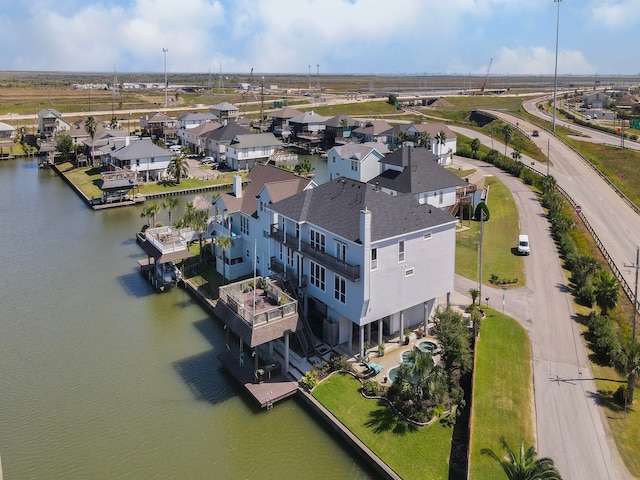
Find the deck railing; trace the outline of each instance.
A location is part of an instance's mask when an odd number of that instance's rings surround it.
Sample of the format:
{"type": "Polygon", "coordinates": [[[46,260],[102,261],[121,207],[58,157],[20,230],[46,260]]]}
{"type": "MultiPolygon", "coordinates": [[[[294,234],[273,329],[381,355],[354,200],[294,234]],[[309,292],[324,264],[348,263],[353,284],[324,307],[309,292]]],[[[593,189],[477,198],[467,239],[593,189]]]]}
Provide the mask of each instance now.
{"type": "MultiPolygon", "coordinates": [[[[236,315],[240,317],[251,326],[256,326],[262,323],[279,319],[293,314],[297,314],[297,301],[271,282],[268,282],[264,289],[257,289],[262,293],[259,295],[255,294],[254,297],[247,297],[247,293],[250,288],[255,288],[253,278],[225,286],[219,288],[219,300],[228,306],[236,315]]],[[[256,279],[256,285],[263,284],[261,276],[256,279]]]]}

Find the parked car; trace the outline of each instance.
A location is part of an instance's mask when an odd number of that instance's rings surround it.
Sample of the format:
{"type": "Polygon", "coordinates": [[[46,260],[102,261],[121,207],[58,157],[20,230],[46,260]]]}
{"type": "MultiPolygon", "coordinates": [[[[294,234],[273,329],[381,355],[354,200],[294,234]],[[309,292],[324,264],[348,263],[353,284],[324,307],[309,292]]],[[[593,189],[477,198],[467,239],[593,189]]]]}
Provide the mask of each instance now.
{"type": "Polygon", "coordinates": [[[518,245],[517,249],[519,254],[524,255],[529,255],[530,253],[530,247],[529,242],[528,235],[524,234],[520,234],[518,238],[518,245]]]}
{"type": "Polygon", "coordinates": [[[539,137],[539,131],[537,130],[533,130],[532,132],[532,136],[535,137],[539,137]]]}
{"type": "Polygon", "coordinates": [[[205,162],[207,162],[206,164],[212,164],[215,162],[214,158],[210,156],[207,156],[200,160],[201,165],[202,164],[205,164],[205,162]]]}

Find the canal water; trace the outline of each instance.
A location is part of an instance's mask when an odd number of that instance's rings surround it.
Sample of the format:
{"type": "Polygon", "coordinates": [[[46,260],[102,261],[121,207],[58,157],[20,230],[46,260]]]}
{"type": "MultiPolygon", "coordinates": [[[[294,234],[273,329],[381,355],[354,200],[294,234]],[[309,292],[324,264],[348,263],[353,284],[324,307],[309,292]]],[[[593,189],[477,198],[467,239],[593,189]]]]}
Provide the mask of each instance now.
{"type": "MultiPolygon", "coordinates": [[[[225,350],[226,334],[219,322],[213,319],[183,290],[177,289],[157,295],[138,273],[136,261],[143,256],[133,237],[143,223],[140,206],[92,212],[52,170],[40,170],[35,160],[0,161],[0,234],[2,277],[0,291],[0,455],[5,479],[232,479],[372,479],[365,467],[295,398],[278,404],[269,412],[259,410],[221,368],[216,355],[225,350]]],[[[168,222],[168,212],[162,211],[158,219],[168,222]]]]}

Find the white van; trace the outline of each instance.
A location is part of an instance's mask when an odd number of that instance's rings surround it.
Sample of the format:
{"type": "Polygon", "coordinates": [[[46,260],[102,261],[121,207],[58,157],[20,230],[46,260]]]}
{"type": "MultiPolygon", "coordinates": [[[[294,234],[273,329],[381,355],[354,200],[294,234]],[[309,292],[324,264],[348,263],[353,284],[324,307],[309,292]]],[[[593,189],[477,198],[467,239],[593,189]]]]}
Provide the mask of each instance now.
{"type": "Polygon", "coordinates": [[[529,255],[530,253],[530,247],[529,242],[528,235],[522,234],[520,234],[518,238],[518,245],[517,249],[519,254],[524,255],[529,255]]]}

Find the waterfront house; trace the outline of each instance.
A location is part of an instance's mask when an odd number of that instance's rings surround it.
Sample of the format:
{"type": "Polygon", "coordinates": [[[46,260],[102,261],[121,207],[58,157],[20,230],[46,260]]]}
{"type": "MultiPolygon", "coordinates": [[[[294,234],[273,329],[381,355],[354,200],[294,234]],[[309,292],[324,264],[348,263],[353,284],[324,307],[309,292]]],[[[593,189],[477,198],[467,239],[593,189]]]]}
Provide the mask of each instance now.
{"type": "Polygon", "coordinates": [[[185,143],[184,137],[187,130],[191,129],[203,124],[203,123],[217,121],[218,117],[211,113],[207,112],[188,112],[177,117],[177,127],[176,134],[179,140],[180,144],[184,145],[185,143]]]}
{"type": "Polygon", "coordinates": [[[12,139],[15,131],[15,128],[12,126],[3,122],[0,122],[0,140],[4,140],[4,141],[12,139]]]}
{"type": "Polygon", "coordinates": [[[408,138],[412,138],[415,145],[421,145],[421,138],[425,137],[430,139],[427,146],[434,154],[438,156],[438,160],[441,165],[447,166],[452,164],[453,160],[453,155],[457,150],[457,136],[445,123],[427,123],[411,124],[407,130],[408,138]],[[442,131],[444,134],[444,144],[438,138],[442,131]]]}
{"type": "Polygon", "coordinates": [[[226,158],[227,166],[234,170],[249,169],[260,163],[265,163],[275,153],[278,148],[282,146],[282,142],[275,137],[272,133],[260,133],[258,134],[252,134],[236,135],[232,141],[226,147],[226,158]]]}
{"type": "Polygon", "coordinates": [[[360,181],[365,182],[381,173],[381,166],[379,162],[388,151],[384,144],[378,143],[352,144],[335,146],[328,151],[327,156],[327,164],[329,180],[339,177],[344,177],[360,181]]]}
{"type": "Polygon", "coordinates": [[[220,123],[224,125],[238,116],[239,112],[238,107],[228,102],[221,102],[221,103],[214,105],[210,107],[210,112],[214,115],[219,119],[220,123]]]}
{"type": "Polygon", "coordinates": [[[203,135],[219,128],[223,125],[215,120],[210,122],[206,122],[193,128],[184,130],[182,140],[182,145],[187,146],[190,152],[200,155],[203,155],[205,150],[205,140],[203,135]]]}
{"type": "Polygon", "coordinates": [[[325,124],[327,117],[322,116],[313,111],[305,112],[295,117],[289,119],[289,123],[292,133],[292,138],[301,146],[305,148],[311,149],[320,147],[324,137],[325,124]]]}
{"type": "Polygon", "coordinates": [[[51,108],[47,109],[44,109],[38,112],[37,116],[38,126],[38,131],[41,137],[46,138],[53,138],[56,134],[68,131],[71,127],[71,123],[64,119],[61,113],[51,108]]]}
{"type": "Polygon", "coordinates": [[[314,188],[307,190],[265,207],[271,216],[272,271],[283,271],[297,288],[308,310],[303,313],[324,319],[324,332],[332,332],[324,341],[332,345],[346,343],[347,349],[353,354],[354,332],[356,332],[357,353],[364,358],[365,342],[383,342],[383,335],[401,334],[405,328],[425,324],[434,313],[440,296],[453,291],[456,219],[442,210],[420,202],[412,195],[390,195],[374,185],[340,177],[314,188]]]}
{"type": "Polygon", "coordinates": [[[153,138],[171,138],[175,137],[177,125],[177,120],[168,116],[163,112],[152,112],[141,116],[139,122],[141,131],[143,136],[149,136],[153,138]]]}
{"type": "Polygon", "coordinates": [[[227,147],[236,136],[250,134],[250,130],[232,121],[221,127],[211,131],[209,131],[201,135],[201,143],[204,149],[205,156],[212,156],[217,162],[226,162],[226,151],[227,147]]]}
{"type": "Polygon", "coordinates": [[[224,255],[224,265],[222,252],[213,242],[212,246],[216,259],[216,270],[229,279],[235,279],[251,273],[255,265],[258,275],[270,275],[269,260],[272,254],[268,238],[271,226],[270,216],[266,211],[267,206],[309,188],[313,188],[315,184],[312,180],[301,177],[291,172],[269,165],[257,164],[246,176],[246,187],[242,186],[242,179],[238,174],[233,181],[233,192],[219,195],[213,204],[213,221],[210,225],[209,233],[212,237],[226,235],[232,238],[233,244],[224,255]]]}
{"type": "Polygon", "coordinates": [[[130,137],[126,137],[124,146],[116,150],[111,153],[109,162],[118,167],[128,169],[137,173],[144,178],[146,182],[160,180],[169,165],[172,155],[171,151],[162,148],[152,143],[151,139],[147,137],[137,140],[131,140],[130,137]]]}
{"type": "Polygon", "coordinates": [[[353,134],[355,129],[361,126],[362,123],[346,115],[338,115],[325,120],[324,142],[324,146],[329,148],[335,145],[359,142],[353,134]]]}
{"type": "Polygon", "coordinates": [[[374,142],[388,143],[388,132],[393,128],[385,120],[369,120],[363,125],[357,128],[353,131],[353,135],[363,143],[374,142]]]}
{"type": "Polygon", "coordinates": [[[454,215],[458,212],[460,205],[472,203],[472,194],[476,191],[476,187],[455,175],[439,164],[438,157],[427,148],[405,146],[387,155],[379,161],[382,169],[381,174],[366,181],[390,195],[413,195],[420,204],[428,204],[454,215]]]}
{"type": "Polygon", "coordinates": [[[291,135],[292,131],[289,125],[289,120],[302,114],[303,113],[289,106],[285,106],[285,107],[270,113],[272,125],[272,130],[275,135],[282,137],[285,143],[291,135]]]}

